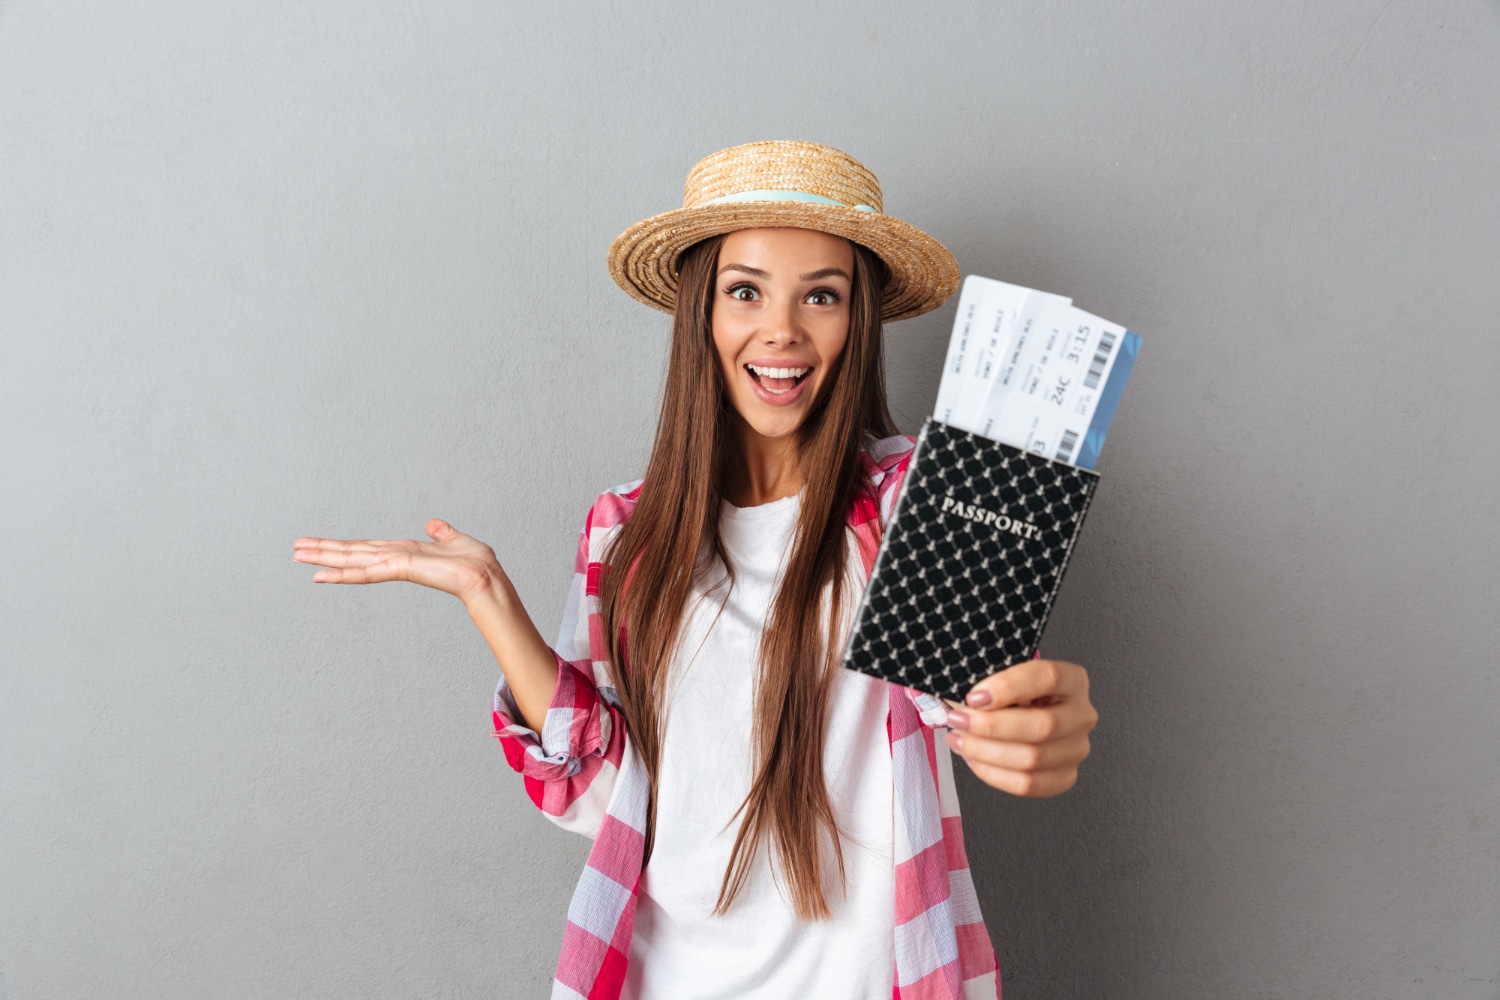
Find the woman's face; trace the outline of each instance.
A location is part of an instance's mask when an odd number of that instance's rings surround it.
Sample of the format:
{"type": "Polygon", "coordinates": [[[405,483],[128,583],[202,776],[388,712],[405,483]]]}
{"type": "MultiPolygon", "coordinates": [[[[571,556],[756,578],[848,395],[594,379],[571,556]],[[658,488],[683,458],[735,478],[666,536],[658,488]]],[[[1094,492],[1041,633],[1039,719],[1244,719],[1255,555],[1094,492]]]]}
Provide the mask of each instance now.
{"type": "Polygon", "coordinates": [[[733,408],[753,432],[768,438],[785,438],[800,428],[842,351],[848,336],[854,253],[851,244],[843,238],[816,231],[792,228],[762,228],[736,231],[726,235],[719,252],[711,314],[713,338],[733,408]]]}

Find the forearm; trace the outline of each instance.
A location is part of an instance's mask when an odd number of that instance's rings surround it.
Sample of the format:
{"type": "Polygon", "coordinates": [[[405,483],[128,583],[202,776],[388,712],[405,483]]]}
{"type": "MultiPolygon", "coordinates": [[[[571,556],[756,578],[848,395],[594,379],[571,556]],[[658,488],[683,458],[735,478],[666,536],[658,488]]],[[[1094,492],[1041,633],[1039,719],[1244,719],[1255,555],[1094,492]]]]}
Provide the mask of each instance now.
{"type": "Polygon", "coordinates": [[[556,689],[558,673],[556,655],[543,639],[508,579],[501,573],[494,578],[486,589],[464,602],[469,614],[491,649],[526,725],[539,733],[556,689]]]}

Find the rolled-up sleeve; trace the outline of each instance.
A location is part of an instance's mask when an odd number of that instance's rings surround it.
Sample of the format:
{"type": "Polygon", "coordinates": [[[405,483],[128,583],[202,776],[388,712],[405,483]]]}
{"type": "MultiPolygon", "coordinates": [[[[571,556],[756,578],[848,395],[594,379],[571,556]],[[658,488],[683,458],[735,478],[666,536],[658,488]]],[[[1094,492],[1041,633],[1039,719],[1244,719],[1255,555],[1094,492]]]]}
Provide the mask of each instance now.
{"type": "Polygon", "coordinates": [[[558,667],[558,681],[539,733],[526,725],[503,674],[494,695],[494,715],[495,727],[511,767],[522,774],[540,781],[556,781],[577,776],[583,770],[585,758],[600,755],[608,744],[613,726],[612,714],[602,703],[587,663],[575,663],[565,660],[554,651],[558,667]]]}
{"type": "Polygon", "coordinates": [[[612,687],[602,693],[588,652],[590,631],[598,624],[590,620],[596,611],[598,574],[590,564],[590,526],[593,522],[592,511],[580,540],[559,638],[553,649],[558,669],[557,683],[539,732],[527,726],[503,673],[493,697],[493,726],[511,768],[522,774],[528,796],[546,816],[560,826],[592,837],[598,834],[621,761],[626,726],[612,687]]]}

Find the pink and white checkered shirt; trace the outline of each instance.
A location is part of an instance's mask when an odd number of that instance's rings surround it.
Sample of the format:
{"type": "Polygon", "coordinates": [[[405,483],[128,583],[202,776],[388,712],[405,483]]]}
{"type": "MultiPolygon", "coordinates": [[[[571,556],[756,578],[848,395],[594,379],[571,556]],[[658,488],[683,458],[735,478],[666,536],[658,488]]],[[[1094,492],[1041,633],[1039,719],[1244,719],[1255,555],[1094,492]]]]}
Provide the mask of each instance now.
{"type": "MultiPolygon", "coordinates": [[[[552,991],[553,1000],[618,1000],[624,983],[642,866],[648,790],[644,769],[632,748],[609,673],[599,603],[601,560],[608,542],[632,512],[640,486],[636,482],[601,494],[590,511],[577,550],[574,576],[557,646],[558,684],[540,733],[526,727],[502,676],[493,701],[494,726],[511,767],[523,774],[527,792],[543,813],[560,826],[595,840],[571,902],[552,991]]],[[[947,718],[939,699],[890,683],[887,727],[893,766],[895,891],[895,1000],[991,1000],[1000,996],[999,970],[970,876],[949,751],[939,732],[947,718]]],[[[867,436],[863,458],[866,482],[847,518],[868,576],[910,459],[914,439],[900,436],[879,440],[867,436]]]]}

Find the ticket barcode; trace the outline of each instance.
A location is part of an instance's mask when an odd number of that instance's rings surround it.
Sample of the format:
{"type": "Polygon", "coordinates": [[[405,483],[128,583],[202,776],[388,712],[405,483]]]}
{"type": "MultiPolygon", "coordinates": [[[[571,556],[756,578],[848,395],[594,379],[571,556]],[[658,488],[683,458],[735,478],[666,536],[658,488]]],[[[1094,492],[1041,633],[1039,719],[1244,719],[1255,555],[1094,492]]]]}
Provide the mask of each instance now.
{"type": "Polygon", "coordinates": [[[933,414],[939,422],[1070,466],[1092,470],[1141,343],[1138,334],[1074,306],[1069,298],[969,274],[964,281],[933,414]]]}
{"type": "Polygon", "coordinates": [[[1079,436],[1076,430],[1067,430],[1063,436],[1056,457],[1057,461],[1065,463],[1071,462],[1072,454],[1079,436]]]}
{"type": "Polygon", "coordinates": [[[1115,342],[1116,335],[1113,331],[1105,330],[1102,334],[1095,354],[1092,360],[1085,379],[1085,387],[1091,390],[1096,389],[1103,375],[1115,342]]]}

